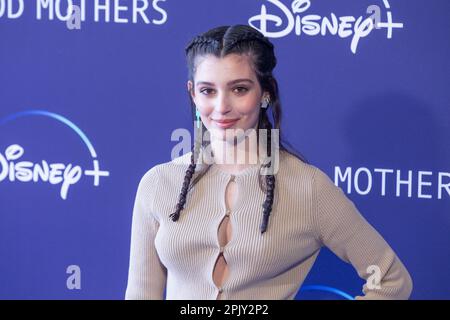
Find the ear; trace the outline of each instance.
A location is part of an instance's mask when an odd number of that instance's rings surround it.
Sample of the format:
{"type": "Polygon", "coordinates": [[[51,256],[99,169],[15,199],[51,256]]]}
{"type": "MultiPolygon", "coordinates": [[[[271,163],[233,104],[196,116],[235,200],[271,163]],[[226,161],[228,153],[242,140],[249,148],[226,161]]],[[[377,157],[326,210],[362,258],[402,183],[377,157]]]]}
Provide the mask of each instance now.
{"type": "Polygon", "coordinates": [[[187,89],[189,93],[193,100],[195,100],[195,92],[193,84],[191,80],[188,80],[187,83],[187,89]]]}

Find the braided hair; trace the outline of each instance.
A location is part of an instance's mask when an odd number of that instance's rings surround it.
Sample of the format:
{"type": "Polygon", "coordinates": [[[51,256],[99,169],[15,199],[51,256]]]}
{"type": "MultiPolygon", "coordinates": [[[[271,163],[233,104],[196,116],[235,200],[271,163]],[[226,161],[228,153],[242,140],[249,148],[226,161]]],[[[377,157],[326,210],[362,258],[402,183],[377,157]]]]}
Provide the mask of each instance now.
{"type": "MultiPolygon", "coordinates": [[[[281,114],[281,106],[278,89],[278,84],[272,73],[277,63],[273,45],[261,32],[247,25],[234,25],[217,27],[197,36],[190,41],[185,48],[188,70],[188,77],[194,84],[194,77],[196,70],[196,58],[210,54],[220,58],[232,53],[250,56],[255,74],[263,91],[268,91],[270,98],[269,108],[261,109],[258,124],[258,129],[267,129],[267,154],[271,159],[272,143],[271,128],[280,130],[281,114]],[[273,123],[269,120],[269,115],[273,119],[273,123]]],[[[189,167],[186,171],[178,202],[175,211],[169,217],[176,222],[185,206],[187,193],[195,184],[209,169],[210,165],[202,170],[196,171],[200,150],[207,146],[201,139],[201,134],[196,134],[200,139],[196,139],[193,146],[189,167]],[[197,174],[196,178],[191,182],[192,178],[197,174]]],[[[263,175],[259,174],[259,184],[266,196],[262,208],[262,221],[260,227],[261,234],[267,231],[269,219],[274,201],[275,187],[275,175],[271,174],[263,175]]],[[[281,131],[279,131],[280,138],[279,149],[293,155],[303,162],[308,163],[304,157],[294,150],[291,145],[282,139],[281,131]]],[[[195,120],[195,111],[196,107],[189,92],[188,92],[193,120],[195,120]]],[[[201,132],[207,130],[201,122],[201,128],[193,128],[201,132]]],[[[261,168],[270,166],[270,163],[264,163],[261,168]]],[[[257,136],[258,142],[260,137],[258,132],[257,136]]]]}

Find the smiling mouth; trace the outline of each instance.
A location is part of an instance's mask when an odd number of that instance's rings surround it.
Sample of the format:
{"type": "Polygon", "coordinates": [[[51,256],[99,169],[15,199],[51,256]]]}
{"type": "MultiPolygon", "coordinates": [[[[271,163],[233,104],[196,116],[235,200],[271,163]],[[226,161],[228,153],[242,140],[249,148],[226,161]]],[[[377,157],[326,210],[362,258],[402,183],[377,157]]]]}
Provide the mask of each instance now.
{"type": "Polygon", "coordinates": [[[230,119],[228,120],[213,120],[218,127],[223,128],[228,128],[234,125],[239,119],[230,119]]]}
{"type": "Polygon", "coordinates": [[[238,121],[236,120],[240,120],[236,118],[237,119],[211,119],[214,121],[222,123],[233,122],[238,121]]]}

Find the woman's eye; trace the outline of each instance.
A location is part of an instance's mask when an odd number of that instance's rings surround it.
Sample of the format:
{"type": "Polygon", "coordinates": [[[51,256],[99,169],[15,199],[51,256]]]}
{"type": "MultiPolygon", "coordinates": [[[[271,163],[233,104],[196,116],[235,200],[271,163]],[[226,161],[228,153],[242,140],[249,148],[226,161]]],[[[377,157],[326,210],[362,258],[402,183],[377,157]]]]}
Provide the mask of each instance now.
{"type": "Polygon", "coordinates": [[[249,90],[245,87],[236,87],[235,90],[237,90],[238,93],[244,93],[248,91],[249,90]]]}
{"type": "Polygon", "coordinates": [[[208,95],[211,90],[212,92],[212,89],[208,88],[204,88],[206,89],[202,89],[200,92],[204,94],[208,95]]]}

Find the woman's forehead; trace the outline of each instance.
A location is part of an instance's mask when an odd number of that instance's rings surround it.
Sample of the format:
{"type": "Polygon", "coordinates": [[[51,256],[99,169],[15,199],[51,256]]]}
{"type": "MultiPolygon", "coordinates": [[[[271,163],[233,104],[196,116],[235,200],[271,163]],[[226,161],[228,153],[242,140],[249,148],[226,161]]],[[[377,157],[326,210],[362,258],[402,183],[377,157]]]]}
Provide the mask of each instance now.
{"type": "Polygon", "coordinates": [[[222,58],[212,55],[207,55],[198,60],[197,64],[196,73],[197,79],[201,74],[202,78],[202,81],[208,81],[214,79],[222,78],[226,79],[233,78],[245,78],[256,79],[250,63],[250,58],[244,55],[230,54],[222,58]],[[204,77],[210,78],[208,80],[204,77]]]}

